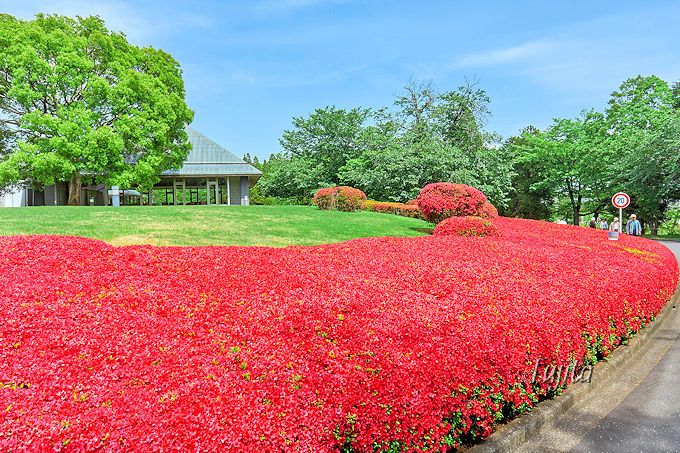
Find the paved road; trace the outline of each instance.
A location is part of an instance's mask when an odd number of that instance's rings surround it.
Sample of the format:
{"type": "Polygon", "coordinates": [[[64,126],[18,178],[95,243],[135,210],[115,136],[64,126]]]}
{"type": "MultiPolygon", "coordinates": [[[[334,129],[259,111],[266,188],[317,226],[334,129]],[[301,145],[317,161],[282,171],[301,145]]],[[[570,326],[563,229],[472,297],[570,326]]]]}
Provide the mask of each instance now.
{"type": "MultiPolygon", "coordinates": [[[[591,430],[572,451],[576,453],[587,452],[657,452],[661,451],[676,452],[680,451],[680,337],[676,336],[671,347],[641,383],[615,408],[591,430]]],[[[680,243],[664,243],[673,251],[680,262],[680,243]]]]}

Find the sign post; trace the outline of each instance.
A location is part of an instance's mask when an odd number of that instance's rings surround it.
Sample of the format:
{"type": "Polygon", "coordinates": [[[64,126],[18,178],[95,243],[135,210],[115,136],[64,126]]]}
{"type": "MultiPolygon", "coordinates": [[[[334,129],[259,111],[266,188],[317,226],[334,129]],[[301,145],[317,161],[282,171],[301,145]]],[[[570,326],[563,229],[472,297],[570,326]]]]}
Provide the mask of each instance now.
{"type": "MultiPolygon", "coordinates": [[[[630,196],[623,192],[617,192],[612,198],[612,203],[614,207],[619,209],[619,229],[622,230],[623,228],[622,210],[627,207],[630,203],[630,196]]],[[[610,240],[618,240],[618,234],[614,235],[610,234],[609,236],[610,240]]]]}

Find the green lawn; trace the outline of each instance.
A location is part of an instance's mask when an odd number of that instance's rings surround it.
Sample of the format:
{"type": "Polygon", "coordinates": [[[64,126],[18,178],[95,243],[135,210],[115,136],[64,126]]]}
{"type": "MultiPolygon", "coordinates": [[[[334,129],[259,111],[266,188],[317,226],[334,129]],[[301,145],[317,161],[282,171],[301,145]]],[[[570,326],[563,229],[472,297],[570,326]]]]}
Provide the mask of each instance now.
{"type": "Polygon", "coordinates": [[[392,215],[361,211],[350,213],[331,211],[320,211],[314,207],[306,206],[130,206],[121,208],[103,207],[37,207],[0,209],[0,235],[52,234],[81,236],[99,239],[115,245],[147,244],[162,245],[252,245],[273,246],[306,245],[336,242],[362,237],[381,236],[416,236],[429,234],[431,226],[424,221],[392,215]]]}

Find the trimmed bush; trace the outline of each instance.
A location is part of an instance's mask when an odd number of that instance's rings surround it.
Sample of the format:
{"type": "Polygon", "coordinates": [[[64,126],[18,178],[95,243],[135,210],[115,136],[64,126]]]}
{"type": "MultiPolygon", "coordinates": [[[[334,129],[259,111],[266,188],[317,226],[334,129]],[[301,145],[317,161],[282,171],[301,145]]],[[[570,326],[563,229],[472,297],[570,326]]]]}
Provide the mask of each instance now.
{"type": "Polygon", "coordinates": [[[362,202],[366,200],[366,194],[358,189],[346,186],[336,186],[338,187],[325,188],[319,189],[315,194],[312,201],[319,209],[326,210],[337,210],[346,212],[360,210],[362,206],[362,202]]]}
{"type": "Polygon", "coordinates": [[[464,216],[462,217],[453,217],[445,219],[436,226],[433,233],[435,235],[462,236],[500,236],[500,230],[488,219],[476,216],[464,216]]]}
{"type": "Polygon", "coordinates": [[[443,182],[429,184],[422,189],[416,200],[416,201],[426,220],[433,223],[438,223],[447,218],[458,216],[476,216],[492,218],[497,217],[497,212],[489,202],[484,194],[476,188],[463,184],[457,184],[443,182]]]}
{"type": "Polygon", "coordinates": [[[380,213],[388,213],[413,218],[423,219],[424,218],[420,209],[417,205],[412,205],[395,202],[382,202],[371,200],[367,200],[362,203],[362,209],[380,213]]]}

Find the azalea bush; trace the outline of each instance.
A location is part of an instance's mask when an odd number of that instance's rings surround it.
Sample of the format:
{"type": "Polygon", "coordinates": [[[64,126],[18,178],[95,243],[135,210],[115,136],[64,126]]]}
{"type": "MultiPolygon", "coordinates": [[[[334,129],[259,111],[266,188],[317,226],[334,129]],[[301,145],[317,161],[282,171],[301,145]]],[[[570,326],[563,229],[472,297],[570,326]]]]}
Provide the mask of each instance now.
{"type": "Polygon", "coordinates": [[[453,217],[445,219],[436,226],[433,232],[434,235],[446,235],[469,236],[500,236],[500,230],[493,224],[491,220],[480,217],[472,216],[465,216],[463,217],[453,217]]]}
{"type": "Polygon", "coordinates": [[[22,450],[301,451],[450,449],[465,441],[488,436],[497,420],[526,410],[553,391],[532,377],[545,366],[587,362],[607,354],[653,318],[672,294],[679,274],[674,256],[662,244],[626,235],[616,242],[607,240],[606,232],[526,220],[498,218],[499,237],[428,236],[413,238],[371,238],[314,247],[114,247],[98,241],[71,237],[27,236],[0,239],[0,451],[22,450]]]}
{"type": "Polygon", "coordinates": [[[393,214],[413,218],[424,219],[423,215],[420,209],[417,205],[394,202],[383,202],[371,200],[367,200],[362,203],[362,209],[375,212],[393,214]]]}
{"type": "Polygon", "coordinates": [[[458,184],[442,182],[429,184],[424,187],[416,199],[417,204],[420,208],[425,218],[432,223],[438,223],[447,218],[457,216],[479,216],[491,218],[495,218],[498,214],[495,208],[488,202],[487,198],[482,192],[475,188],[464,184],[458,184]]]}
{"type": "Polygon", "coordinates": [[[324,210],[355,211],[361,209],[362,202],[366,200],[366,194],[358,189],[346,186],[336,186],[338,187],[323,188],[318,190],[315,194],[312,200],[315,205],[320,209],[324,210]]]}

